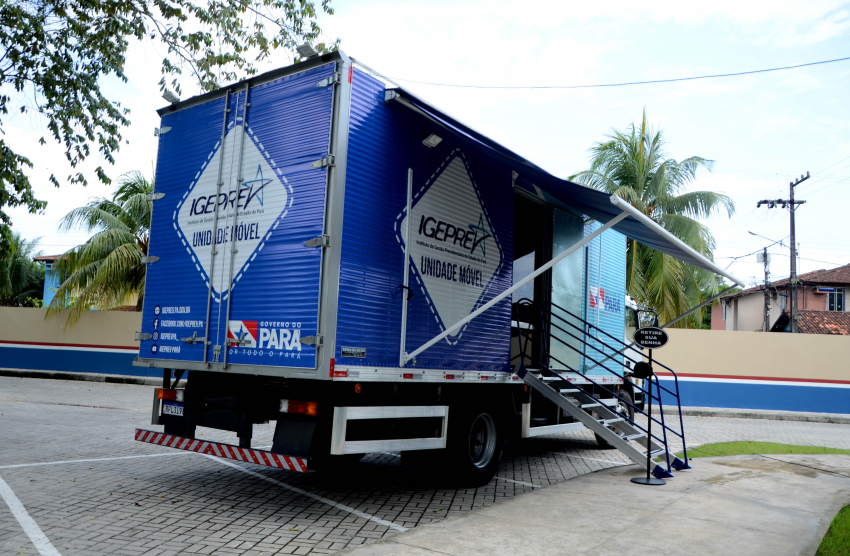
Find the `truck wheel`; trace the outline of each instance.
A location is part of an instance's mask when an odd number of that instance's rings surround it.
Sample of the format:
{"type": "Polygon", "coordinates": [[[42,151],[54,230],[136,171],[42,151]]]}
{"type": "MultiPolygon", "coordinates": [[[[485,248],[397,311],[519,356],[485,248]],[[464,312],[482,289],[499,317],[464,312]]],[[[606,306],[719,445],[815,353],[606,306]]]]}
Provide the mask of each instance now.
{"type": "Polygon", "coordinates": [[[504,441],[502,429],[495,413],[488,409],[461,412],[453,423],[450,419],[447,452],[449,461],[448,470],[461,486],[480,486],[488,484],[497,471],[504,441]]]}
{"type": "MultiPolygon", "coordinates": [[[[615,411],[623,416],[633,420],[634,418],[634,407],[632,407],[633,401],[632,397],[629,392],[622,390],[618,393],[621,399],[618,399],[615,411]]],[[[598,444],[604,449],[612,449],[615,447],[610,445],[607,441],[594,432],[598,444]]]]}

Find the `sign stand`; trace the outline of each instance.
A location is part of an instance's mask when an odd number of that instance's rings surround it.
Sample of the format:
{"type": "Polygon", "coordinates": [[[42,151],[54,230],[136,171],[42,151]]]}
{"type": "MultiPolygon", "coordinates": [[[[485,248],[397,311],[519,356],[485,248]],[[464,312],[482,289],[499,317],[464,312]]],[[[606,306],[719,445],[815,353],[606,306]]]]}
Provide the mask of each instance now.
{"type": "MultiPolygon", "coordinates": [[[[646,478],[640,477],[632,478],[631,482],[643,485],[659,486],[667,484],[664,479],[652,477],[650,471],[652,467],[651,455],[652,451],[652,380],[654,373],[652,368],[653,356],[653,348],[659,349],[665,346],[670,338],[665,331],[657,326],[657,313],[651,326],[638,328],[633,335],[634,343],[644,349],[648,349],[649,355],[649,363],[640,362],[635,365],[634,377],[645,378],[639,375],[637,368],[641,367],[640,374],[644,374],[649,382],[648,391],[648,402],[647,409],[648,419],[646,453],[646,478]]],[[[656,313],[651,310],[645,310],[641,312],[656,313]]]]}
{"type": "Polygon", "coordinates": [[[631,479],[631,482],[638,484],[656,486],[665,485],[666,481],[663,479],[651,477],[650,473],[651,463],[652,421],[652,383],[653,373],[651,368],[652,364],[652,351],[650,348],[649,353],[649,363],[650,371],[647,379],[649,383],[648,388],[648,423],[647,446],[646,477],[636,477],[631,479]]]}

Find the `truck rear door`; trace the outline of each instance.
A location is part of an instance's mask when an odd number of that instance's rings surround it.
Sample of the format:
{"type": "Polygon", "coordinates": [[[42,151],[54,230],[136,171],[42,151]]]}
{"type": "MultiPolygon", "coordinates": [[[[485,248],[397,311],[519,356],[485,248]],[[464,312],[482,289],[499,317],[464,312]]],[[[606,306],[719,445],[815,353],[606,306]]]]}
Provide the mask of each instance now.
{"type": "Polygon", "coordinates": [[[140,359],[161,367],[222,369],[232,365],[316,368],[316,348],[299,340],[317,333],[321,276],[321,249],[314,240],[323,236],[328,152],[332,118],[334,87],[321,84],[332,81],[335,65],[331,63],[259,84],[238,84],[207,101],[181,106],[161,119],[155,192],[164,196],[154,202],[149,256],[159,258],[147,266],[142,330],[151,337],[141,342],[140,359]]]}

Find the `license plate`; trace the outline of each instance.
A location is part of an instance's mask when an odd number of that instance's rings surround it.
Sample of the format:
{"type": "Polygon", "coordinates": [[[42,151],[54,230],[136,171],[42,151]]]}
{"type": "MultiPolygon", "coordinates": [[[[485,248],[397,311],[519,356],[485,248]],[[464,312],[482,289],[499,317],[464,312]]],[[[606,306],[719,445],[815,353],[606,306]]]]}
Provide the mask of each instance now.
{"type": "Polygon", "coordinates": [[[183,405],[175,404],[164,402],[163,409],[163,414],[170,415],[179,416],[183,417],[183,405]]]}

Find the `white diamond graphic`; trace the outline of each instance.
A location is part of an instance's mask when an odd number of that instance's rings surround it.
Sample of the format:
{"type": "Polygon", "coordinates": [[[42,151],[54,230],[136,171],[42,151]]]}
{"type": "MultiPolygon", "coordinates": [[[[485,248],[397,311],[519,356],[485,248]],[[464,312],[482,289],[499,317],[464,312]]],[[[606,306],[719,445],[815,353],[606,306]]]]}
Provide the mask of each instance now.
{"type": "MultiPolygon", "coordinates": [[[[410,243],[409,254],[418,272],[417,279],[432,303],[443,329],[456,323],[476,309],[502,264],[502,250],[491,224],[486,209],[481,202],[470,171],[460,151],[456,149],[446,160],[439,171],[426,184],[427,190],[415,197],[411,213],[410,243]]],[[[407,219],[402,212],[399,231],[405,230],[407,219]]],[[[459,338],[465,327],[453,337],[456,342],[459,338]]],[[[403,245],[401,234],[397,237],[403,245]]]]}
{"type": "Polygon", "coordinates": [[[260,143],[256,142],[250,129],[246,133],[240,125],[228,131],[223,145],[212,152],[174,214],[175,227],[203,280],[208,286],[211,278],[213,298],[219,302],[227,298],[232,267],[232,283],[234,288],[292,204],[292,191],[285,178],[272,168],[273,163],[260,143]],[[222,181],[221,192],[216,196],[220,162],[222,181]],[[241,150],[242,160],[241,181],[237,167],[241,150]],[[218,224],[214,227],[216,208],[218,208],[218,224]],[[216,246],[216,255],[212,256],[212,247],[216,246]],[[236,253],[230,252],[235,243],[236,253]]]}

